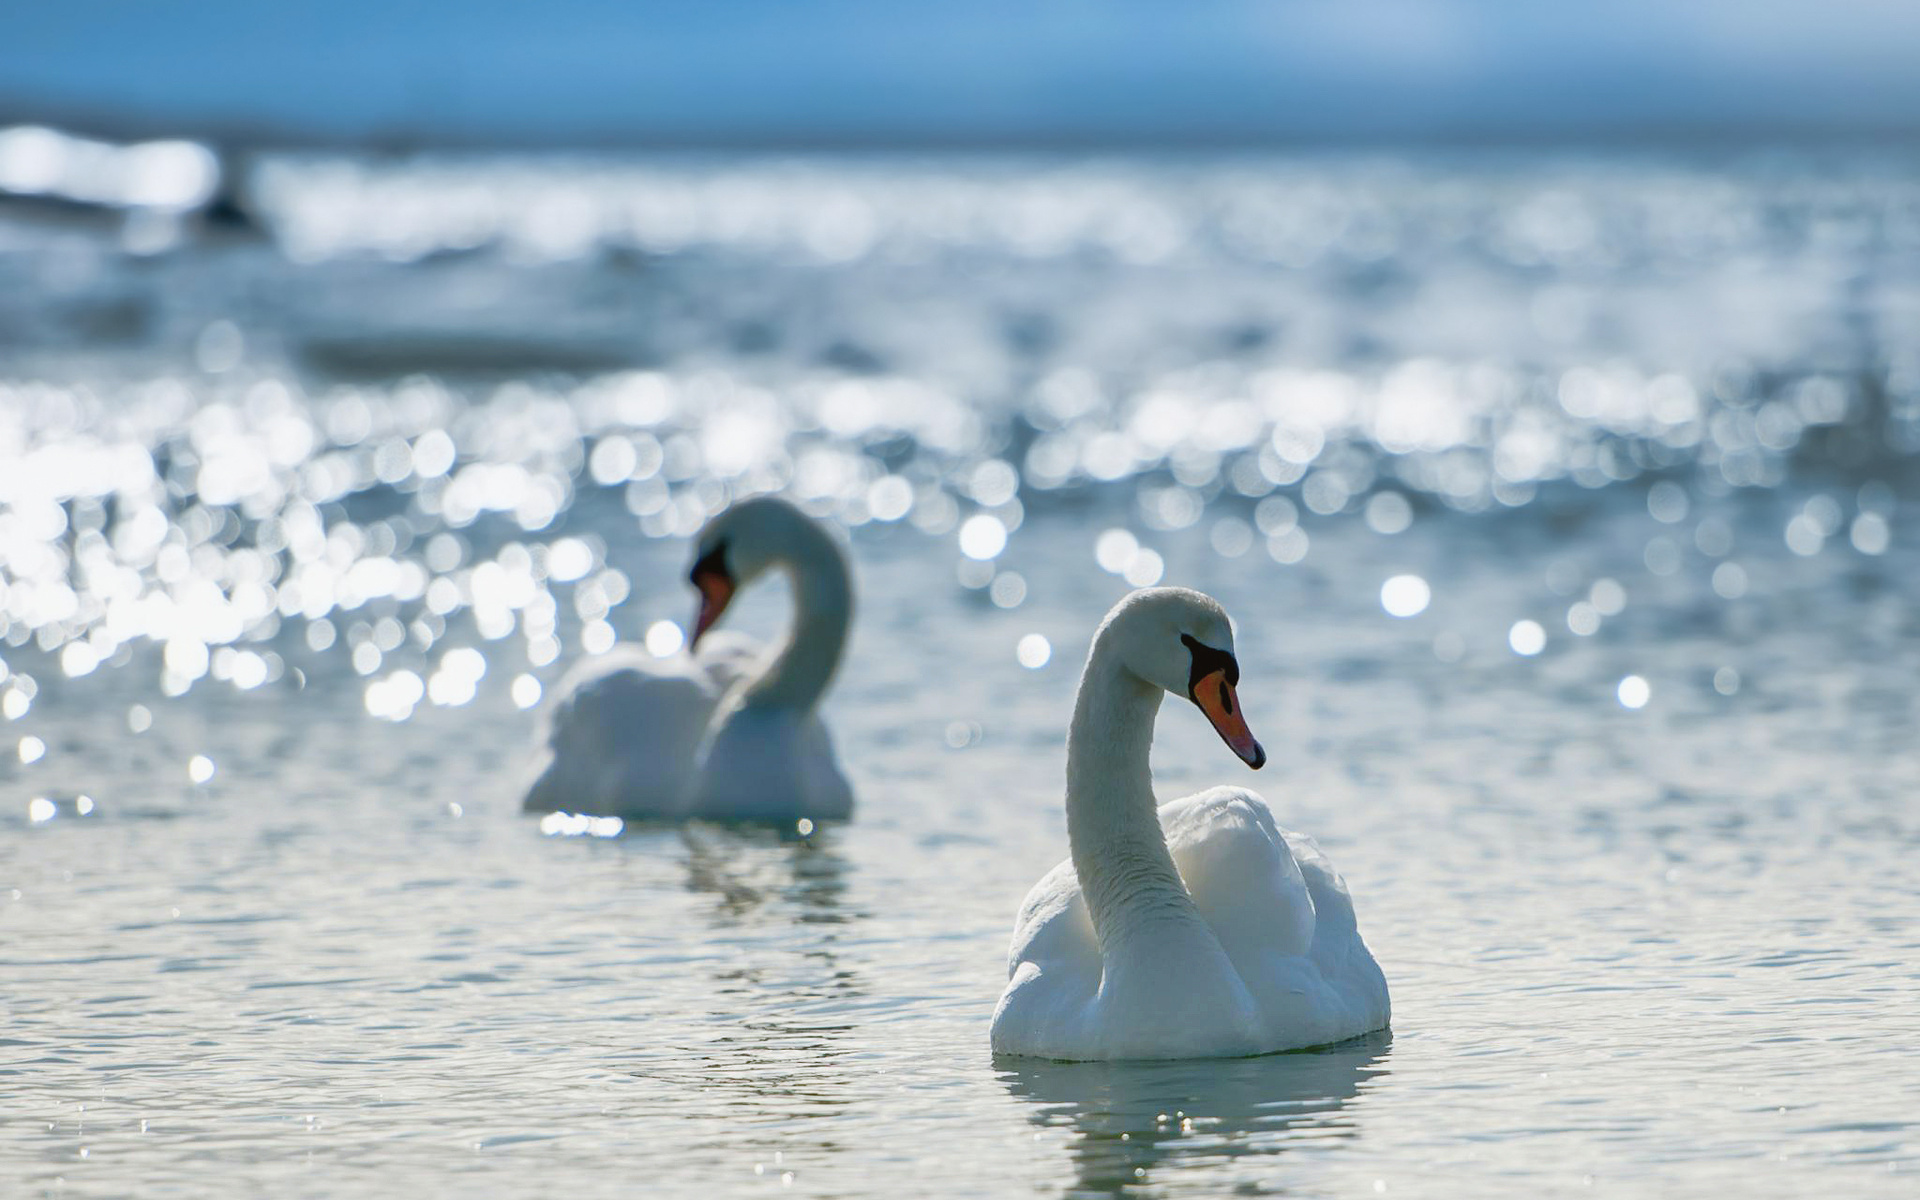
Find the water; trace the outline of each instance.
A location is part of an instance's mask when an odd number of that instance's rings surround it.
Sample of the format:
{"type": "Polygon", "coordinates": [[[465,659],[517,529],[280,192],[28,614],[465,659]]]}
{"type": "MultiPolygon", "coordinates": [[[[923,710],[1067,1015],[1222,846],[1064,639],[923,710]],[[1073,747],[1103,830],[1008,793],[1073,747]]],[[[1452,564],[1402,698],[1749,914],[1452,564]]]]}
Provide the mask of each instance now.
{"type": "MultiPolygon", "coordinates": [[[[0,1172],[20,1194],[194,1194],[210,1184],[295,1196],[470,1187],[578,1194],[934,1194],[1909,1195],[1920,1137],[1920,936],[1915,927],[1913,448],[1920,444],[1920,170],[1910,161],[1836,155],[1685,164],[1619,159],[1129,161],[267,160],[254,174],[268,239],[41,213],[1,214],[0,609],[6,620],[0,700],[0,1172]],[[1248,719],[1274,761],[1249,775],[1184,704],[1165,708],[1155,758],[1162,794],[1249,782],[1333,855],[1395,994],[1392,1035],[1264,1060],[1151,1066],[994,1062],[985,1044],[1015,904],[1064,851],[1061,735],[1092,623],[1128,585],[1167,579],[1208,589],[1237,617],[1248,719]],[[620,640],[671,646],[691,614],[683,536],[732,493],[780,483],[849,528],[861,593],[856,639],[828,712],[861,801],[857,821],[809,837],[710,827],[570,835],[517,814],[537,696],[579,655],[620,640]]],[[[779,588],[745,595],[729,621],[771,635],[785,616],[779,588]]]]}

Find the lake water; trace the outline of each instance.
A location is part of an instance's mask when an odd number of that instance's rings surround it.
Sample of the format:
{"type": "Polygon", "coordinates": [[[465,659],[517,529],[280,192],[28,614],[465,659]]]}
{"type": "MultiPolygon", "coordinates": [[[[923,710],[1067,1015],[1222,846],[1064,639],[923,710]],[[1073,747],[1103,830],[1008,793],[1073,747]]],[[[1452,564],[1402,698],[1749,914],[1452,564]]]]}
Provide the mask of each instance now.
{"type": "MultiPolygon", "coordinates": [[[[504,1192],[537,1195],[1913,1195],[1920,1166],[1920,753],[1913,738],[1920,438],[1920,161],[1841,153],[1672,160],[1491,155],[1464,159],[262,159],[250,174],[264,235],[0,210],[0,1179],[23,1196],[504,1192]],[[1164,798],[1221,781],[1255,786],[1342,869],[1395,1000],[1391,1035],[1260,1060],[1142,1065],[994,1061],[985,1044],[1016,903],[1065,850],[1062,735],[1091,627],[1127,587],[1161,580],[1211,591],[1237,619],[1246,712],[1273,761],[1249,774],[1184,704],[1165,707],[1155,757],[1164,798]],[[781,486],[848,529],[861,597],[854,642],[827,712],[860,800],[854,823],[816,831],[592,827],[520,816],[537,704],[573,661],[619,641],[672,649],[692,611],[685,536],[732,494],[781,486]]],[[[729,622],[771,636],[786,616],[778,586],[744,596],[729,622]]]]}

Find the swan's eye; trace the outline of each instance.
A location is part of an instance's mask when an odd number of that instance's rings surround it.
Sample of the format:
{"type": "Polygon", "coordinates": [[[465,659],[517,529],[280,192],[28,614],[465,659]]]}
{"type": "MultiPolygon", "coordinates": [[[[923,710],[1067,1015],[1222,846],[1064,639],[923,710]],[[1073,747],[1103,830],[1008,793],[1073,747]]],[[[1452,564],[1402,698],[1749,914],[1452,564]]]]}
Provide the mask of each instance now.
{"type": "Polygon", "coordinates": [[[1200,682],[1206,677],[1217,672],[1223,673],[1228,686],[1237,686],[1239,675],[1237,661],[1231,653],[1208,646],[1189,635],[1181,634],[1181,641],[1189,650],[1191,660],[1188,691],[1189,697],[1197,701],[1197,689],[1200,682]]]}

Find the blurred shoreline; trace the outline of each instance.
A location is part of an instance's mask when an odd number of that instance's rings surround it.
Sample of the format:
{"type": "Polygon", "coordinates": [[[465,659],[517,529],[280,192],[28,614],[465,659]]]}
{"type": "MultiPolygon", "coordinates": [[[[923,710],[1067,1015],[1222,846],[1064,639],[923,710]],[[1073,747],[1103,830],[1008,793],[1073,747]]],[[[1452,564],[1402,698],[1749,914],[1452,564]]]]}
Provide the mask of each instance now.
{"type": "Polygon", "coordinates": [[[338,151],[381,157],[441,153],[632,153],[953,155],[986,154],[1064,156],[1118,154],[1177,157],[1190,153],[1385,153],[1418,155],[1425,152],[1616,153],[1627,151],[1716,157],[1760,152],[1850,149],[1920,150],[1920,117],[1879,121],[1758,118],[1747,120],[1657,119],[1576,123],[1548,128],[1480,121],[1473,126],[1445,123],[1376,132],[1194,128],[1133,130],[1082,123],[1033,123],[1025,129],[824,130],[798,133],[653,129],[618,132],[477,130],[443,122],[400,120],[335,131],[295,122],[254,121],[242,117],[194,118],[146,116],[123,109],[52,103],[8,95],[0,89],[0,127],[37,124],[77,136],[112,141],[188,139],[231,153],[338,151]]]}

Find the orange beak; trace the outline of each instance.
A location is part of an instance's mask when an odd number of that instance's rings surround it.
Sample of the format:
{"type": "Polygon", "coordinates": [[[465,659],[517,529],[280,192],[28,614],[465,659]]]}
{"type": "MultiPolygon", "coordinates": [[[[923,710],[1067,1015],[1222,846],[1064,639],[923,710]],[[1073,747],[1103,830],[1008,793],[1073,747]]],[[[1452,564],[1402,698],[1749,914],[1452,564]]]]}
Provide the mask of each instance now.
{"type": "Polygon", "coordinates": [[[1202,677],[1193,689],[1193,698],[1229,748],[1250,767],[1257,770],[1265,764],[1266,754],[1247,726],[1239,705],[1234,687],[1227,681],[1225,670],[1217,670],[1202,677]]]}
{"type": "Polygon", "coordinates": [[[735,591],[735,585],[728,575],[718,570],[698,570],[691,579],[700,593],[701,600],[689,646],[696,648],[703,635],[715,624],[726,609],[735,591]]]}

